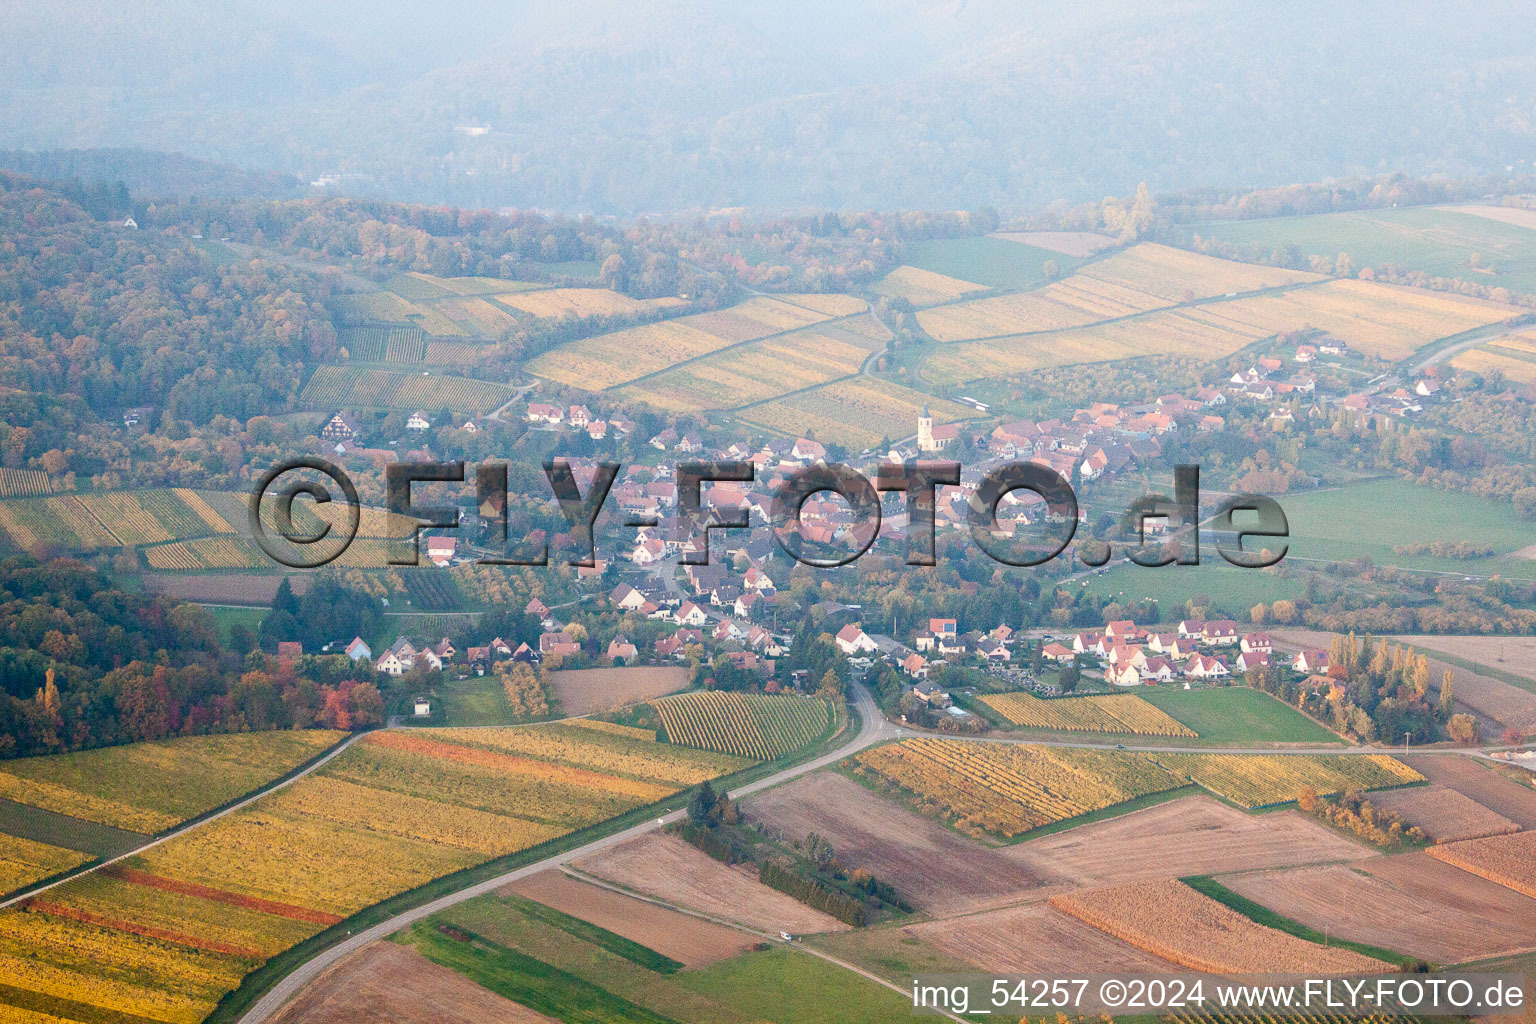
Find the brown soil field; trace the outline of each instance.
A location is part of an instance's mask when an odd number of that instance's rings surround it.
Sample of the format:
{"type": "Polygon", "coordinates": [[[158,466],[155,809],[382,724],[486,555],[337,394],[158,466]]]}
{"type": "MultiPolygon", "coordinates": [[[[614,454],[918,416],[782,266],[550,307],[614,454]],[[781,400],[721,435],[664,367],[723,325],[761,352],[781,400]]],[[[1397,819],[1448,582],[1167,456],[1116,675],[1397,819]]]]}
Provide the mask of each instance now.
{"type": "MultiPolygon", "coordinates": [[[[1409,635],[1391,638],[1413,645],[1428,652],[1436,650],[1513,674],[1536,680],[1536,636],[1468,636],[1409,635]]],[[[1536,557],[1536,544],[1520,551],[1532,551],[1527,557],[1536,557]]]]}
{"type": "Polygon", "coordinates": [[[1170,963],[1107,934],[1049,906],[1036,904],[990,911],[976,915],[909,926],[901,930],[986,972],[1071,977],[1078,973],[1167,973],[1174,969],[1170,963]]]}
{"type": "Polygon", "coordinates": [[[1536,899],[1536,831],[1516,834],[1469,840],[1435,847],[1428,851],[1430,856],[1536,899]]]}
{"type": "Polygon", "coordinates": [[[1536,788],[1521,785],[1468,757],[1456,756],[1421,756],[1408,761],[1431,782],[1457,791],[1526,829],[1536,828],[1536,788]]]}
{"type": "Polygon", "coordinates": [[[1235,911],[1172,878],[1053,896],[1050,905],[1129,943],[1188,969],[1213,973],[1354,973],[1386,971],[1384,962],[1344,949],[1322,946],[1255,923],[1235,911]]]}
{"type": "Polygon", "coordinates": [[[551,672],[551,689],[564,715],[581,715],[620,708],[678,691],[687,687],[687,671],[684,667],[660,666],[637,666],[631,667],[568,670],[551,672]]]}
{"type": "Polygon", "coordinates": [[[744,805],[748,819],[797,840],[814,831],[828,840],[845,866],[864,869],[897,888],[914,906],[934,914],[957,914],[1043,896],[1063,888],[1060,876],[1024,863],[1006,851],[985,847],[876,795],[846,777],[832,772],[817,772],[753,798],[744,805]]]}
{"type": "Polygon", "coordinates": [[[1442,964],[1458,963],[1536,947],[1536,902],[1506,888],[1430,858],[1422,850],[1410,853],[1376,858],[1354,865],[1331,865],[1217,877],[1221,884],[1295,921],[1342,938],[1374,945],[1442,964]]]}
{"type": "Polygon", "coordinates": [[[1359,859],[1371,851],[1290,809],[1251,816],[1207,796],[1191,796],[1028,842],[1010,852],[1041,870],[1066,877],[1080,885],[1102,885],[1147,879],[1359,859]]]}
{"type": "Polygon", "coordinates": [[[709,922],[574,878],[552,869],[513,883],[501,891],[511,891],[613,932],[691,967],[699,967],[744,951],[758,939],[747,933],[709,922]]]}
{"type": "Polygon", "coordinates": [[[1521,830],[1518,824],[1453,789],[1432,784],[1431,785],[1379,792],[1371,796],[1371,803],[1376,807],[1394,812],[1411,825],[1418,826],[1437,843],[1511,833],[1521,830]]]}
{"type": "Polygon", "coordinates": [[[787,931],[793,934],[847,930],[849,926],[757,881],[754,872],[718,862],[675,836],[651,833],[573,862],[575,868],[603,880],[693,910],[769,932],[787,931]]]}
{"type": "MultiPolygon", "coordinates": [[[[210,574],[176,573],[163,575],[144,574],[143,585],[146,592],[163,595],[185,601],[214,604],[234,604],[256,606],[270,606],[283,576],[275,575],[243,573],[210,574]]],[[[301,596],[308,590],[311,574],[296,574],[288,577],[293,594],[301,596]]]]}
{"type": "Polygon", "coordinates": [[[273,1018],[274,1024],[355,1024],[363,1020],[375,1024],[416,1024],[427,1020],[437,1024],[559,1024],[552,1019],[488,991],[454,970],[432,962],[411,949],[386,941],[374,943],[343,959],[316,978],[273,1018]]]}

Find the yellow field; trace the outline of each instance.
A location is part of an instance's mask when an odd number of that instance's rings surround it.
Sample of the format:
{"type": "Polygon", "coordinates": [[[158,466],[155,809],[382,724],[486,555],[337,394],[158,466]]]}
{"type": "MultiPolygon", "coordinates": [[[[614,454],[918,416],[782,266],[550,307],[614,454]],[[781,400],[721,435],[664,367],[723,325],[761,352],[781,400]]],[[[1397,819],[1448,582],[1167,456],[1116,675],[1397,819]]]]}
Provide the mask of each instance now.
{"type": "Polygon", "coordinates": [[[52,483],[47,473],[41,470],[0,468],[0,498],[13,497],[26,497],[53,494],[52,483]]]}
{"type": "Polygon", "coordinates": [[[965,831],[1013,837],[1050,823],[1075,817],[1138,797],[1181,787],[1186,781],[1138,755],[1088,749],[950,741],[921,737],[873,748],[855,756],[857,768],[875,773],[913,794],[921,809],[946,818],[965,831]]]}
{"type": "Polygon", "coordinates": [[[703,356],[732,344],[796,329],[831,318],[825,314],[772,298],[756,297],[729,309],[640,326],[568,343],[539,356],[527,365],[530,373],[589,391],[604,390],[666,369],[677,363],[703,356]]]}
{"type": "Polygon", "coordinates": [[[1199,359],[1214,359],[1236,352],[1269,332],[1232,323],[1222,323],[1207,315],[1204,307],[1154,312],[1144,316],[1080,328],[944,345],[923,364],[924,377],[937,383],[959,383],[982,378],[1005,377],[1043,368],[1073,364],[1103,362],[1152,355],[1183,355],[1199,359]]]}
{"type": "Polygon", "coordinates": [[[898,439],[916,434],[916,422],[923,405],[927,403],[937,425],[958,421],[975,414],[971,409],[876,378],[860,377],[836,382],[810,391],[749,408],[738,415],[745,422],[788,435],[802,435],[813,430],[819,441],[839,443],[857,451],[876,444],[883,438],[898,439]]]}
{"type": "Polygon", "coordinates": [[[0,895],[88,862],[92,857],[79,852],[15,836],[0,834],[0,895]]]}
{"type": "Polygon", "coordinates": [[[445,315],[467,328],[471,333],[493,337],[516,326],[518,319],[505,309],[483,297],[468,296],[438,300],[432,304],[445,315]]]}
{"type": "Polygon", "coordinates": [[[673,307],[684,304],[684,300],[674,297],[638,300],[605,288],[555,288],[538,291],[510,293],[497,295],[497,302],[520,310],[540,319],[571,317],[616,316],[631,316],[643,311],[673,307]]]}
{"type": "Polygon", "coordinates": [[[1520,308],[1465,296],[1343,278],[1296,291],[1213,304],[1205,308],[1214,316],[1262,332],[1261,336],[1308,327],[1329,332],[1364,354],[1388,360],[1403,359],[1431,341],[1507,319],[1521,312],[1520,308]]]}
{"type": "Polygon", "coordinates": [[[868,304],[858,297],[837,293],[783,293],[773,297],[804,307],[830,318],[839,318],[854,315],[868,310],[868,304]]]}
{"type": "Polygon", "coordinates": [[[251,568],[270,563],[252,543],[243,538],[214,537],[152,546],[144,549],[145,558],[150,568],[167,570],[228,569],[251,568]]]}
{"type": "Polygon", "coordinates": [[[1319,275],[1222,260],[1147,242],[1084,267],[1065,281],[1054,283],[1034,292],[981,299],[918,313],[918,322],[936,341],[949,342],[1081,326],[1203,298],[1318,280],[1319,275]]]}
{"type": "Polygon", "coordinates": [[[619,389],[616,395],[629,402],[644,402],[661,411],[681,413],[740,407],[856,374],[871,352],[879,347],[877,343],[842,332],[835,338],[829,332],[810,329],[737,346],[619,389]]]}
{"type": "Polygon", "coordinates": [[[828,723],[826,702],[789,695],[761,695],[707,691],[673,696],[650,702],[659,714],[670,742],[757,760],[770,760],[805,746],[822,733],[828,723]]]}
{"type": "Polygon", "coordinates": [[[1491,345],[1459,353],[1449,361],[1453,368],[1485,375],[1495,371],[1514,381],[1526,384],[1536,380],[1536,360],[1502,352],[1500,348],[1507,347],[1491,345]]]}
{"type": "Polygon", "coordinates": [[[1117,694],[1044,700],[1025,692],[984,695],[981,700],[1015,724],[1052,729],[1196,738],[1196,733],[1142,698],[1129,694],[1117,694]]]}
{"type": "Polygon", "coordinates": [[[1387,755],[1342,756],[1182,754],[1147,754],[1161,766],[1236,804],[1249,809],[1293,802],[1304,788],[1311,788],[1321,795],[1337,794],[1349,788],[1372,789],[1393,787],[1423,781],[1424,777],[1411,767],[1387,755]]]}
{"type": "Polygon", "coordinates": [[[341,295],[334,299],[338,316],[343,323],[356,324],[378,322],[420,327],[430,335],[440,337],[463,336],[468,332],[428,304],[413,302],[389,291],[341,295]]]}
{"type": "Polygon", "coordinates": [[[16,1005],[65,1020],[122,1020],[119,1013],[169,1024],[198,1024],[254,967],[363,908],[450,872],[521,850],[667,795],[745,762],[610,731],[555,725],[512,730],[407,730],[374,732],[311,776],[128,860],[0,912],[0,978],[0,1021],[26,1019],[16,1005]],[[673,781],[612,773],[655,769],[673,781]],[[551,757],[537,761],[509,749],[551,757]]]}
{"type": "Polygon", "coordinates": [[[988,286],[967,281],[911,266],[903,265],[890,272],[874,284],[870,289],[878,294],[906,299],[914,306],[926,306],[954,300],[972,292],[988,290],[988,286]]]}

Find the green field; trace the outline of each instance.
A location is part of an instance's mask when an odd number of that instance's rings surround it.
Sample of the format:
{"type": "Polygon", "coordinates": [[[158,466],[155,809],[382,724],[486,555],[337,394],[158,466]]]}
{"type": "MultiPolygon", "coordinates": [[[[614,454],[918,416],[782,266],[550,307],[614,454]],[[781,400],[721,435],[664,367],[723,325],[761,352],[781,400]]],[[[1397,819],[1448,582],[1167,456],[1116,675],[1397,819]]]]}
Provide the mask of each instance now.
{"type": "Polygon", "coordinates": [[[1120,563],[1071,586],[1123,603],[1155,599],[1160,610],[1159,618],[1171,621],[1183,617],[1185,602],[1193,599],[1198,604],[1210,603],[1234,617],[1243,618],[1256,603],[1303,596],[1305,589],[1303,581],[1258,570],[1236,568],[1227,564],[1210,544],[1202,543],[1199,566],[1172,565],[1152,568],[1120,563]]]}
{"type": "Polygon", "coordinates": [[[230,631],[234,625],[242,625],[255,632],[270,609],[259,607],[248,607],[205,606],[205,610],[212,616],[218,629],[220,641],[227,646],[230,642],[230,631]]]}
{"type": "Polygon", "coordinates": [[[910,1000],[833,964],[782,948],[763,952],[742,954],[698,971],[686,972],[677,976],[679,985],[739,1009],[747,1018],[785,1024],[887,1024],[908,1019],[913,1015],[910,1000]]]}
{"type": "Polygon", "coordinates": [[[475,676],[462,680],[446,680],[433,686],[433,701],[441,711],[441,720],[435,713],[431,725],[452,727],[497,726],[526,723],[530,719],[514,717],[499,677],[493,675],[475,676]]]}
{"type": "Polygon", "coordinates": [[[1536,528],[1519,518],[1511,506],[1459,493],[1435,490],[1400,480],[1385,480],[1330,490],[1282,496],[1278,499],[1287,516],[1292,537],[1289,554],[1298,557],[1345,561],[1365,556],[1379,564],[1473,575],[1501,574],[1527,578],[1536,577],[1536,562],[1508,555],[1536,541],[1536,528]],[[1436,541],[1466,542],[1491,546],[1496,554],[1487,558],[1461,559],[1394,554],[1394,546],[1436,541]]]}
{"type": "Polygon", "coordinates": [[[1229,746],[1252,744],[1289,743],[1318,745],[1343,743],[1340,738],[1294,709],[1266,693],[1240,685],[1184,691],[1180,685],[1138,688],[1134,693],[1199,733],[1202,745],[1229,746]]]}
{"type": "Polygon", "coordinates": [[[904,250],[904,262],[922,269],[991,287],[1012,289],[1036,286],[1045,282],[1044,264],[1054,260],[1063,275],[1078,262],[1069,256],[1025,244],[988,236],[948,239],[933,239],[909,243],[904,250]]]}
{"type": "Polygon", "coordinates": [[[1347,252],[1357,268],[1392,264],[1437,276],[1456,277],[1493,287],[1501,285],[1517,291],[1536,292],[1536,231],[1449,209],[1423,207],[1243,221],[1205,222],[1188,227],[1186,241],[1195,235],[1253,247],[1262,255],[1295,244],[1304,255],[1320,255],[1332,259],[1347,252]],[[1473,255],[1482,257],[1484,271],[1472,266],[1473,255]]]}

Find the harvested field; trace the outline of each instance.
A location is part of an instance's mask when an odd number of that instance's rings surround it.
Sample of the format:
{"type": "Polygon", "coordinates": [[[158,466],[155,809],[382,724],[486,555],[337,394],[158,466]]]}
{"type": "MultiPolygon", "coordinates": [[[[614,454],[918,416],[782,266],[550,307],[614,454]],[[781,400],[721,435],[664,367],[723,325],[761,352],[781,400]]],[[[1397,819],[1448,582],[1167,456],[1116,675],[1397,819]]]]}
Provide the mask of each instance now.
{"type": "Polygon", "coordinates": [[[1252,817],[1207,796],[1190,796],[1029,842],[1010,851],[1010,856],[1022,858],[1039,871],[1062,876],[1080,885],[1112,884],[1175,875],[1181,876],[1349,860],[1371,855],[1368,849],[1292,810],[1252,817]]]}
{"type": "Polygon", "coordinates": [[[877,378],[859,377],[844,380],[745,409],[738,417],[745,422],[790,436],[800,436],[811,430],[822,443],[835,442],[859,450],[885,440],[915,435],[918,415],[925,405],[929,407],[936,424],[956,422],[975,415],[974,410],[877,378]]]}
{"type": "Polygon", "coordinates": [[[848,926],[758,882],[748,870],[724,865],[675,836],[653,832],[572,862],[573,867],[608,882],[726,920],[737,921],[759,930],[774,932],[782,930],[796,934],[847,930],[848,926]]]}
{"type": "MultiPolygon", "coordinates": [[[[1472,636],[1406,635],[1392,638],[1409,644],[1428,653],[1439,651],[1465,660],[1536,681],[1536,636],[1472,636]]],[[[1512,553],[1527,558],[1536,557],[1536,544],[1512,553]]]]}
{"type": "Polygon", "coordinates": [[[1454,369],[1469,371],[1485,376],[1495,371],[1512,381],[1520,383],[1529,383],[1536,380],[1536,361],[1494,344],[1467,350],[1456,355],[1449,362],[1454,369]]]}
{"type": "Polygon", "coordinates": [[[706,921],[580,880],[551,869],[511,884],[505,889],[615,933],[690,967],[700,967],[742,952],[757,940],[753,935],[706,921]]]}
{"type": "Polygon", "coordinates": [[[989,290],[987,286],[911,266],[899,266],[871,287],[878,294],[906,299],[914,306],[924,306],[933,305],[959,298],[968,293],[989,290]]]}
{"type": "Polygon", "coordinates": [[[1383,792],[1370,797],[1375,807],[1396,813],[1411,825],[1416,825],[1438,843],[1512,833],[1521,830],[1518,824],[1452,789],[1436,785],[1383,792]]]}
{"type": "Polygon", "coordinates": [[[428,1019],[436,1024],[558,1024],[554,1020],[491,992],[453,969],[432,962],[413,949],[385,941],[372,944],[344,958],[313,981],[273,1018],[274,1024],[353,1024],[359,1020],[387,1024],[414,1024],[428,1019]]]}
{"type": "Polygon", "coordinates": [[[1003,909],[957,919],[931,922],[905,928],[901,931],[987,972],[1069,977],[1084,973],[1126,974],[1170,972],[1175,968],[1167,961],[1139,949],[1050,906],[1037,904],[1003,909]]]}
{"type": "Polygon", "coordinates": [[[1255,923],[1233,910],[1172,878],[1054,896],[1051,905],[1143,950],[1192,970],[1213,973],[1339,973],[1380,972],[1388,969],[1385,963],[1346,949],[1322,946],[1255,923]]]}
{"type": "Polygon", "coordinates": [[[1114,240],[1107,236],[1091,232],[1055,231],[1027,231],[1023,232],[996,232],[993,236],[1082,259],[1114,244],[1114,240]]]}
{"type": "Polygon", "coordinates": [[[893,886],[915,907],[937,915],[961,914],[1059,890],[1060,874],[1040,869],[1008,852],[983,847],[874,794],[846,777],[830,772],[816,772],[752,798],[745,806],[750,819],[798,840],[813,831],[829,840],[844,865],[864,869],[893,886]]]}
{"type": "Polygon", "coordinates": [[[1458,756],[1422,756],[1411,759],[1411,763],[1433,783],[1452,789],[1527,829],[1536,829],[1536,790],[1506,778],[1471,758],[1458,756]]]}
{"type": "Polygon", "coordinates": [[[1499,885],[1434,860],[1422,852],[1412,852],[1349,865],[1314,866],[1218,877],[1223,886],[1319,932],[1325,928],[1342,939],[1379,946],[1438,963],[1456,963],[1536,947],[1536,903],[1499,885]]]}
{"type": "Polygon", "coordinates": [[[1490,220],[1536,231],[1536,210],[1514,207],[1474,205],[1446,207],[1447,209],[1480,217],[1490,220]]]}
{"type": "Polygon", "coordinates": [[[1524,832],[1519,834],[1468,840],[1435,847],[1428,851],[1431,857],[1485,878],[1536,899],[1536,832],[1524,832]]]}
{"type": "Polygon", "coordinates": [[[630,667],[566,670],[551,672],[551,690],[563,713],[572,716],[620,708],[678,691],[687,686],[687,674],[685,668],[666,666],[637,666],[630,667]]]}

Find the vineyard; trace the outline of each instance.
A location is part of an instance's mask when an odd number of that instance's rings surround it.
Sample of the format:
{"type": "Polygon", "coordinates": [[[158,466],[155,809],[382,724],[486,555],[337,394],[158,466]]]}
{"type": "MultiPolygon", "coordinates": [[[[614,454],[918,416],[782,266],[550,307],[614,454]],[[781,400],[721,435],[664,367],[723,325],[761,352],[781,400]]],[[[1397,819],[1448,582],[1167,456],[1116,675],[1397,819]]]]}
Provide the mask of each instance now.
{"type": "Polygon", "coordinates": [[[47,473],[41,470],[27,469],[0,468],[0,498],[45,496],[53,493],[52,483],[47,473]]]}
{"type": "Polygon", "coordinates": [[[1130,694],[1117,694],[1044,700],[1025,692],[982,696],[982,701],[1014,724],[1051,729],[1195,738],[1198,734],[1141,698],[1130,694]]]}
{"type": "Polygon", "coordinates": [[[504,385],[465,377],[413,374],[393,371],[319,366],[298,399],[304,407],[325,410],[340,408],[377,407],[401,409],[450,409],[455,411],[476,413],[496,408],[511,397],[512,390],[504,385]]]}
{"type": "Polygon", "coordinates": [[[0,834],[0,894],[5,894],[85,863],[92,859],[88,855],[71,850],[24,838],[0,834]]]}
{"type": "Polygon", "coordinates": [[[414,569],[404,568],[399,571],[404,582],[409,601],[414,608],[427,611],[443,611],[458,607],[459,598],[451,576],[437,569],[420,568],[414,569]]]}
{"type": "Polygon", "coordinates": [[[856,374],[877,344],[866,338],[828,328],[818,331],[813,329],[744,344],[618,389],[616,397],[629,402],[641,402],[666,412],[691,412],[739,407],[856,374]]]}
{"type": "Polygon", "coordinates": [[[914,435],[921,408],[928,405],[936,423],[954,422],[975,414],[971,409],[876,378],[859,377],[841,381],[747,409],[737,415],[744,422],[790,436],[800,436],[811,430],[821,442],[836,442],[858,451],[877,444],[883,439],[897,439],[914,435]]]}
{"type": "Polygon", "coordinates": [[[0,798],[131,831],[154,833],[168,829],[283,775],[323,752],[342,738],[340,733],[322,730],[241,733],[173,739],[0,762],[0,798]]]}
{"type": "Polygon", "coordinates": [[[988,290],[987,286],[910,266],[904,265],[896,268],[874,284],[871,289],[878,294],[905,299],[915,307],[928,306],[958,299],[969,293],[988,290]]]}
{"type": "Polygon", "coordinates": [[[417,327],[353,327],[340,329],[338,339],[340,347],[346,350],[346,358],[352,362],[384,362],[412,364],[423,362],[428,346],[427,334],[417,327]]]}
{"type": "Polygon", "coordinates": [[[1138,948],[1190,970],[1211,973],[1364,973],[1388,971],[1388,964],[1341,947],[1320,945],[1257,923],[1175,879],[1166,879],[1050,896],[1049,905],[1138,948]]]}
{"type": "Polygon", "coordinates": [[[1372,789],[1395,787],[1424,781],[1423,775],[1389,755],[1274,755],[1162,754],[1149,755],[1161,766],[1248,810],[1291,802],[1308,786],[1321,795],[1337,794],[1349,788],[1372,789]]]}
{"type": "MultiPolygon", "coordinates": [[[[806,327],[833,317],[799,305],[760,295],[727,310],[696,314],[608,333],[562,345],[534,359],[527,367],[530,373],[579,388],[594,391],[615,387],[669,368],[675,364],[706,355],[730,345],[806,327]]],[[[847,297],[821,296],[826,299],[847,297]]]]}
{"type": "Polygon", "coordinates": [[[19,547],[30,549],[43,542],[68,550],[90,550],[161,543],[181,538],[234,533],[234,528],[198,494],[185,488],[178,489],[89,493],[0,502],[0,526],[19,547]]]}
{"type": "Polygon", "coordinates": [[[1430,856],[1536,899],[1536,831],[1527,831],[1510,835],[1467,840],[1433,847],[1428,852],[1430,856]]]}
{"type": "Polygon", "coordinates": [[[710,691],[665,697],[652,702],[670,742],[767,762],[813,743],[828,727],[829,705],[824,701],[789,695],[763,695],[710,691]]]}
{"type": "Polygon", "coordinates": [[[0,912],[0,1019],[42,1024],[52,1020],[199,1022],[259,964],[361,909],[448,873],[521,850],[652,801],[742,763],[733,759],[591,729],[557,726],[510,730],[375,732],[318,771],[242,809],[113,866],[0,912]]]}
{"type": "Polygon", "coordinates": [[[535,291],[525,291],[498,295],[496,301],[502,305],[514,308],[539,319],[579,318],[605,316],[634,316],[641,313],[684,305],[684,300],[673,297],[638,300],[605,288],[554,288],[535,291]]]}
{"type": "Polygon", "coordinates": [[[383,324],[418,328],[435,337],[450,337],[463,336],[467,333],[462,327],[427,303],[414,302],[388,291],[338,295],[334,301],[337,316],[342,323],[348,325],[372,325],[383,324]]]}
{"type": "Polygon", "coordinates": [[[150,568],[161,570],[241,569],[268,566],[275,564],[252,541],[238,537],[212,537],[157,545],[144,549],[144,557],[150,568]]]}
{"type": "Polygon", "coordinates": [[[1183,787],[1186,781],[1141,756],[1087,749],[949,741],[922,737],[866,750],[855,757],[855,774],[874,773],[912,795],[921,810],[948,819],[955,827],[976,835],[989,833],[1010,839],[1042,826],[1100,810],[1132,799],[1183,787]]]}

